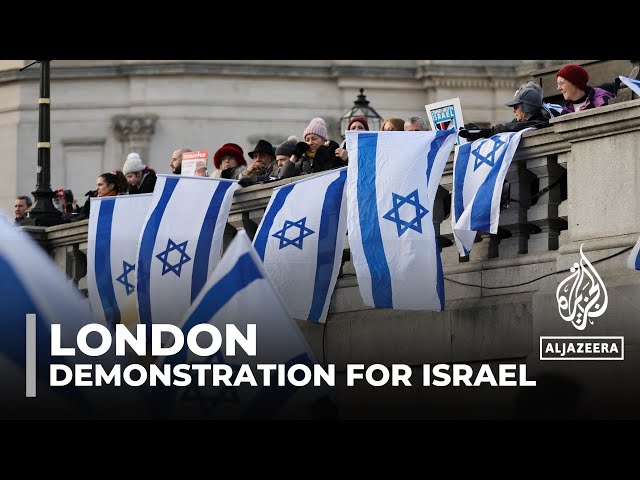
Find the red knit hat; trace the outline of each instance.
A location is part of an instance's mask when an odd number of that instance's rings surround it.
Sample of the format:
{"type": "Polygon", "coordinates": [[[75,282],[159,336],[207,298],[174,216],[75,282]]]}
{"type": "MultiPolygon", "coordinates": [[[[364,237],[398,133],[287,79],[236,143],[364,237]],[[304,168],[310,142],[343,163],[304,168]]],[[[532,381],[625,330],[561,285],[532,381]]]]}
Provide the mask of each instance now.
{"type": "Polygon", "coordinates": [[[218,169],[220,168],[221,158],[225,156],[230,156],[234,157],[237,161],[239,165],[247,165],[247,163],[243,156],[243,152],[242,148],[238,145],[234,143],[226,143],[216,151],[214,155],[214,166],[218,169]]]}
{"type": "Polygon", "coordinates": [[[556,73],[556,77],[561,77],[568,81],[574,85],[581,90],[586,91],[587,87],[587,83],[589,79],[589,75],[587,71],[582,67],[576,64],[568,64],[562,68],[556,73]]]}
{"type": "Polygon", "coordinates": [[[348,125],[347,130],[349,130],[353,123],[358,122],[362,123],[365,128],[365,130],[369,131],[369,126],[367,121],[365,117],[359,116],[351,119],[348,125]]]}

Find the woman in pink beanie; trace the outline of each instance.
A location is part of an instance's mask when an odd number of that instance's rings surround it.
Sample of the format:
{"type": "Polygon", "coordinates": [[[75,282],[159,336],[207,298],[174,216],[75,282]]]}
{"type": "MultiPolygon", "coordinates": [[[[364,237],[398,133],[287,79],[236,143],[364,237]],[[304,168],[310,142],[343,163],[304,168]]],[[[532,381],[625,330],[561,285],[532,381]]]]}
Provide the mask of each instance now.
{"type": "Polygon", "coordinates": [[[340,146],[334,141],[329,139],[325,121],[320,116],[312,119],[304,131],[304,142],[297,143],[294,149],[293,154],[287,163],[283,166],[281,178],[287,178],[300,175],[324,171],[345,166],[346,164],[341,158],[336,156],[336,150],[340,146]]]}
{"type": "Polygon", "coordinates": [[[566,102],[561,113],[564,114],[602,106],[607,104],[609,100],[615,96],[610,92],[601,88],[588,86],[589,74],[584,68],[576,64],[568,64],[560,69],[556,74],[557,80],[557,90],[561,92],[566,102]]]}

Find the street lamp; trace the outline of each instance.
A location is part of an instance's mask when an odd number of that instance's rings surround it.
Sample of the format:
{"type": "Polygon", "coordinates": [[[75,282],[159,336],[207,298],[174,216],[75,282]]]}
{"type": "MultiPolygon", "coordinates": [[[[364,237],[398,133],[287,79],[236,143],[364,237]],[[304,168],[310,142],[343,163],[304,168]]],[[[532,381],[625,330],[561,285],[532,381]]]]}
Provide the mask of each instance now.
{"type": "Polygon", "coordinates": [[[377,131],[380,129],[382,118],[373,107],[369,106],[369,102],[363,93],[365,89],[359,88],[360,93],[357,97],[357,101],[354,101],[354,106],[344,113],[340,120],[341,135],[344,137],[344,133],[347,129],[350,121],[352,118],[360,116],[366,118],[370,131],[377,131]]]}
{"type": "Polygon", "coordinates": [[[23,225],[50,226],[62,223],[62,213],[53,204],[54,193],[51,188],[50,179],[50,60],[38,60],[20,69],[23,70],[36,63],[41,63],[40,92],[38,101],[39,109],[37,173],[37,179],[36,188],[32,193],[34,197],[34,205],[28,211],[26,217],[21,223],[23,225]]]}

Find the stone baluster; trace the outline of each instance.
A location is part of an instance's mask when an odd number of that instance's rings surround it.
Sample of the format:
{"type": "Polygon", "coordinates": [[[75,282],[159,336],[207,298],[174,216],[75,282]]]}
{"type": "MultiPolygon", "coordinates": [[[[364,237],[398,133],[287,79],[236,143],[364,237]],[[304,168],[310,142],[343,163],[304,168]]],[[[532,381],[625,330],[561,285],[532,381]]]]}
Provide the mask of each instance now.
{"type": "Polygon", "coordinates": [[[535,177],[527,171],[524,162],[514,158],[507,172],[506,179],[509,184],[507,203],[500,213],[498,234],[492,236],[492,241],[499,245],[499,251],[490,249],[489,258],[503,257],[513,257],[519,254],[527,253],[530,228],[527,222],[527,209],[530,203],[530,186],[535,177]]]}
{"type": "Polygon", "coordinates": [[[529,177],[526,187],[522,184],[520,194],[525,196],[521,199],[525,215],[523,226],[528,232],[527,248],[523,253],[539,253],[551,250],[557,250],[560,231],[566,228],[566,222],[559,217],[560,194],[562,186],[559,180],[564,170],[558,163],[558,159],[562,156],[570,154],[570,144],[566,142],[550,128],[529,132],[524,134],[513,161],[519,162],[529,177]],[[532,193],[530,187],[533,182],[535,187],[532,193]]]}

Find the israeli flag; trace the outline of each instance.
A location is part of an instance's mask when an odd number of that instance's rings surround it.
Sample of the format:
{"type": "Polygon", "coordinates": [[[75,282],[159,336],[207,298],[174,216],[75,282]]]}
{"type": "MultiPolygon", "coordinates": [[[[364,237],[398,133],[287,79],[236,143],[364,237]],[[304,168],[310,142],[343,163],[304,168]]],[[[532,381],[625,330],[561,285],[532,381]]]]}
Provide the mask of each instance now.
{"type": "Polygon", "coordinates": [[[628,87],[637,95],[640,96],[640,80],[630,78],[625,76],[619,75],[620,80],[628,87]]]}
{"type": "Polygon", "coordinates": [[[433,225],[433,203],[443,170],[456,139],[455,130],[442,131],[392,132],[364,132],[350,131],[346,132],[349,161],[347,179],[347,219],[349,244],[362,298],[365,304],[373,307],[418,310],[443,310],[445,300],[442,268],[438,246],[433,225]]]}
{"type": "Polygon", "coordinates": [[[552,117],[556,116],[562,112],[563,108],[563,106],[559,104],[555,104],[543,102],[542,106],[549,114],[552,117]]]}
{"type": "Polygon", "coordinates": [[[638,270],[640,270],[640,239],[639,239],[632,250],[628,258],[627,263],[628,268],[638,270]]]}
{"type": "Polygon", "coordinates": [[[239,231],[227,249],[222,259],[179,325],[186,337],[190,329],[205,323],[213,325],[222,333],[228,325],[233,325],[245,336],[249,336],[249,325],[255,325],[255,351],[252,355],[236,345],[235,355],[225,356],[226,349],[222,348],[209,357],[195,356],[186,345],[175,355],[158,359],[158,364],[210,363],[218,367],[224,365],[231,372],[230,383],[239,378],[246,378],[247,372],[251,372],[256,381],[254,385],[244,382],[236,386],[226,385],[212,386],[212,374],[207,375],[206,385],[197,386],[197,374],[192,373],[190,386],[182,388],[171,388],[156,399],[156,405],[164,415],[181,417],[254,418],[268,419],[280,416],[309,416],[310,402],[327,393],[327,389],[313,386],[296,387],[288,382],[286,386],[277,386],[278,373],[272,369],[265,380],[262,373],[255,368],[258,364],[306,365],[311,371],[316,362],[312,351],[271,281],[245,231],[239,231]]]}
{"type": "Polygon", "coordinates": [[[239,183],[234,180],[159,174],[154,191],[150,208],[144,223],[139,243],[137,277],[139,322],[149,325],[153,323],[177,324],[205,284],[208,276],[220,260],[223,236],[234,193],[239,183]]]}
{"type": "Polygon", "coordinates": [[[497,134],[488,139],[479,139],[471,143],[464,144],[456,149],[454,162],[452,224],[454,239],[460,255],[465,256],[469,254],[478,230],[495,234],[498,230],[500,207],[500,199],[504,180],[523,133],[533,129],[529,128],[520,131],[497,134]]]}
{"type": "MultiPolygon", "coordinates": [[[[107,330],[107,325],[92,313],[86,300],[60,269],[33,239],[4,216],[0,216],[0,301],[3,310],[0,319],[0,382],[2,390],[0,397],[0,417],[44,418],[71,418],[92,416],[109,412],[113,408],[123,408],[128,397],[124,398],[117,389],[106,385],[99,388],[77,388],[73,382],[66,385],[52,386],[52,379],[63,380],[66,375],[61,372],[54,374],[51,370],[51,365],[63,365],[73,370],[76,364],[101,364],[108,372],[115,363],[113,348],[98,357],[89,357],[76,347],[75,355],[52,355],[52,324],[58,329],[56,345],[75,348],[79,329],[94,322],[107,330]]],[[[87,340],[91,347],[97,347],[96,338],[88,335],[87,340]]]]}
{"type": "Polygon", "coordinates": [[[137,278],[136,274],[138,242],[147,213],[151,204],[152,194],[141,194],[91,198],[87,254],[88,261],[87,276],[89,298],[93,311],[102,319],[112,325],[120,323],[130,326],[138,323],[137,295],[136,288],[137,278]]]}
{"type": "Polygon", "coordinates": [[[254,239],[253,244],[266,269],[294,318],[325,323],[330,301],[340,267],[346,232],[346,216],[345,183],[347,175],[347,166],[305,178],[306,179],[284,186],[275,188],[254,239]]]}

